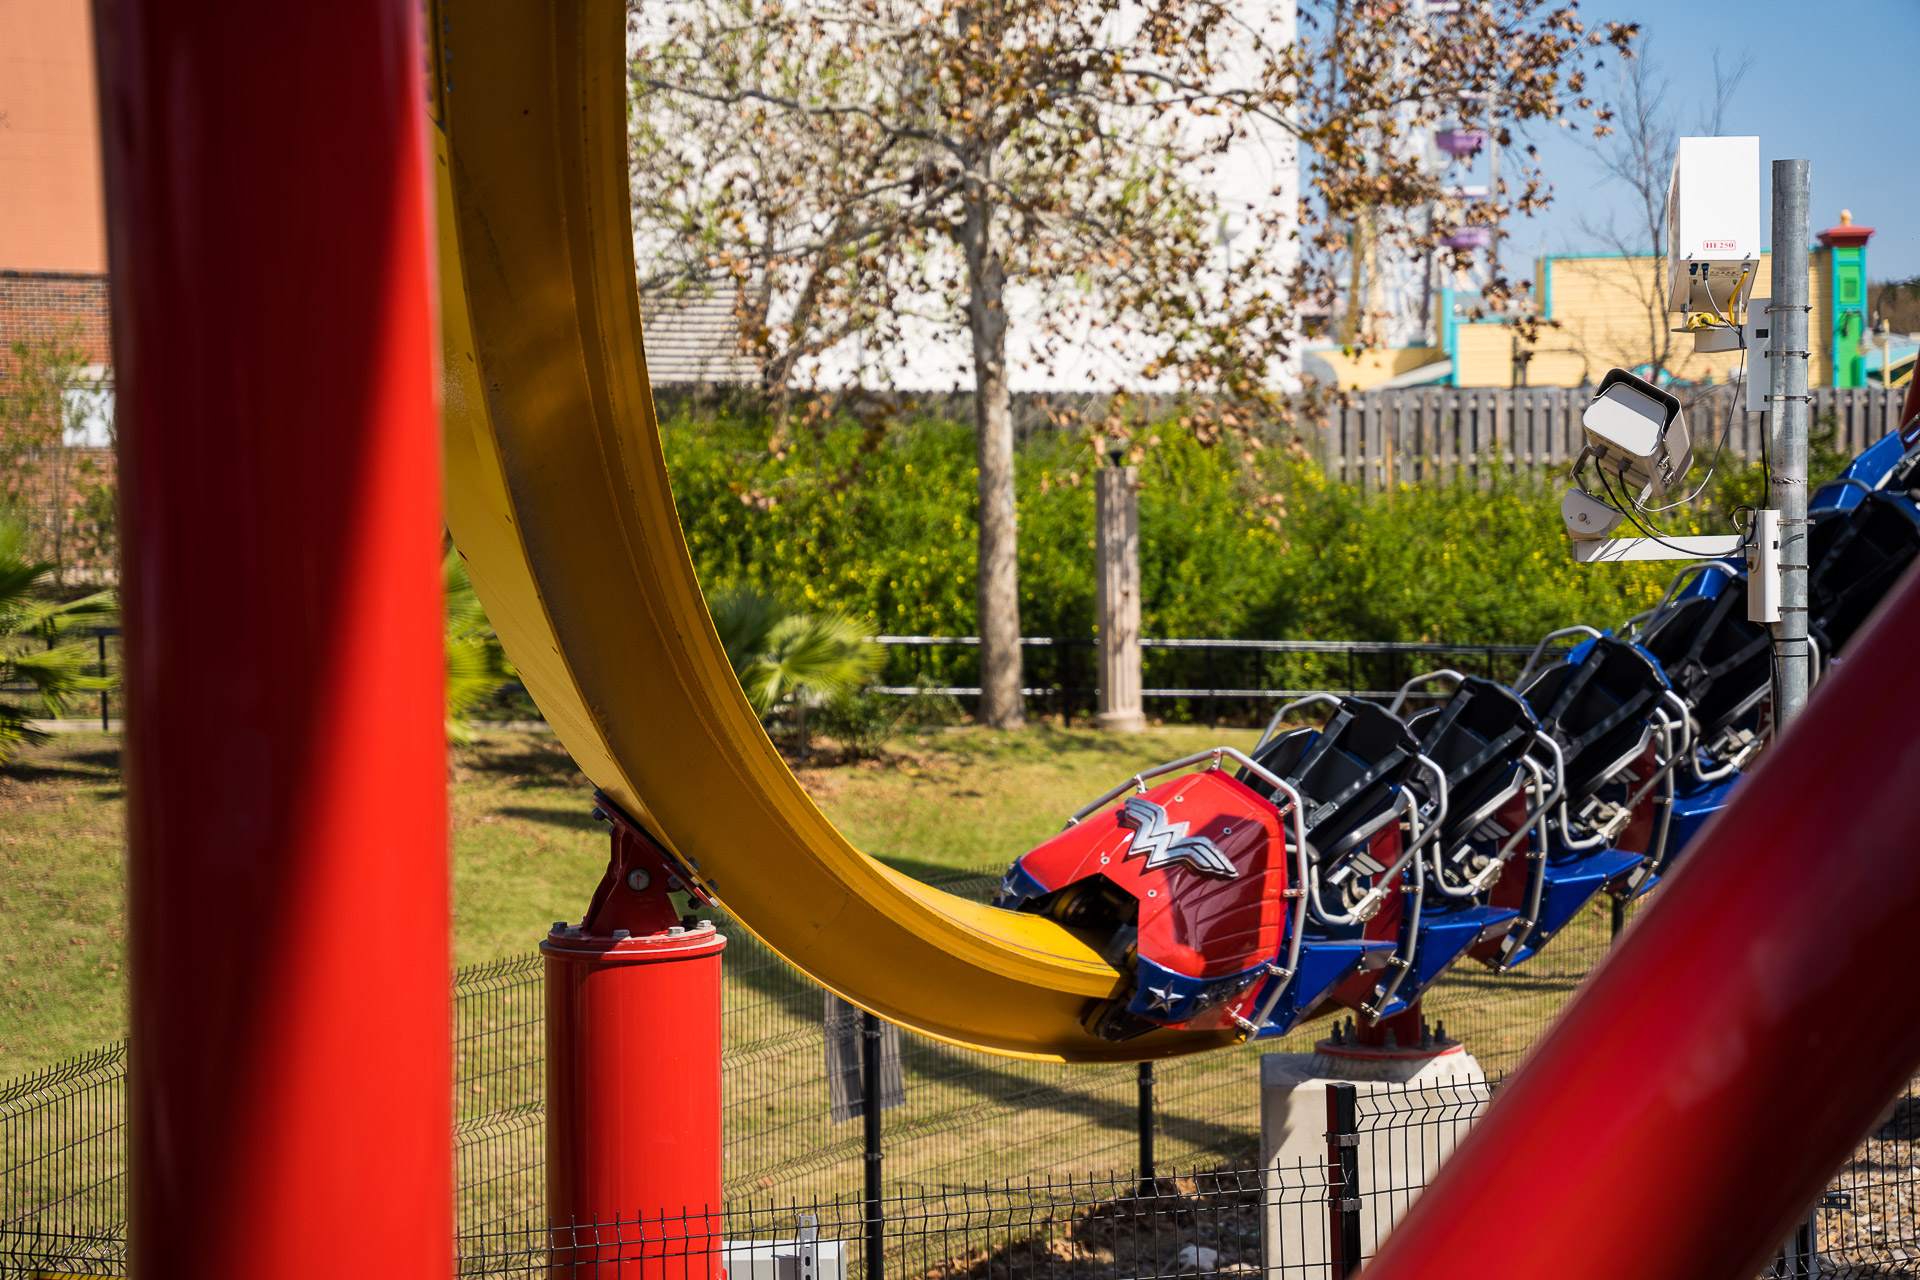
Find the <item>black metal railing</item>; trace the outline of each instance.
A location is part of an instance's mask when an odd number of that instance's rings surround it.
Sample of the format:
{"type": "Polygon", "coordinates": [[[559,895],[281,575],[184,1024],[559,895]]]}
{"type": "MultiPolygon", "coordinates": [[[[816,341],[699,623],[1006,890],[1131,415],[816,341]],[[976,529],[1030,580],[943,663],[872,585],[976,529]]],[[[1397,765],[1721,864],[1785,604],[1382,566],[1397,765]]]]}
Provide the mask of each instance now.
{"type": "MultiPolygon", "coordinates": [[[[1240,1168],[1255,1159],[1259,1133],[1258,1056],[1263,1051],[1305,1051],[1318,1032],[1155,1066],[1148,1088],[1135,1065],[1069,1065],[1004,1059],[886,1027],[880,1044],[878,1135],[868,1130],[860,1015],[830,1009],[828,993],[719,914],[715,919],[732,938],[724,959],[725,1196],[729,1205],[776,1196],[801,1203],[863,1186],[868,1154],[885,1153],[885,1194],[938,1198],[1019,1178],[1082,1179],[1121,1169],[1149,1179],[1169,1168],[1240,1168]]],[[[544,995],[542,961],[531,955],[464,969],[455,979],[456,1162],[461,1240],[516,1231],[540,1217],[544,1203],[544,995]]],[[[0,1090],[0,1222],[78,1257],[116,1258],[123,1248],[125,1057],[119,1046],[20,1079],[0,1090]]],[[[1470,972],[1449,977],[1427,996],[1427,1007],[1496,1068],[1516,1062],[1604,952],[1608,934],[1604,915],[1594,914],[1533,962],[1524,985],[1470,972]]],[[[991,895],[1000,868],[933,877],[936,886],[980,901],[991,895]]]]}
{"type": "MultiPolygon", "coordinates": [[[[637,1256],[659,1264],[645,1273],[672,1280],[678,1266],[705,1280],[717,1256],[736,1280],[786,1280],[779,1261],[810,1245],[816,1280],[884,1280],[888,1276],[966,1280],[1202,1276],[1265,1270],[1314,1279],[1352,1274],[1418,1196],[1497,1091],[1498,1072],[1517,1061],[1501,1029],[1539,1035],[1567,993],[1507,990],[1505,1010],[1478,1007],[1445,982],[1427,997],[1496,1075],[1405,1087],[1333,1088],[1324,1156],[1261,1150],[1258,1051],[1305,1051],[1305,1038],[1157,1066],[1149,1104],[1138,1069],[1014,1063],[971,1055],[899,1032],[900,1076],[894,1096],[885,1037],[861,1058],[860,1103],[832,1119],[830,1028],[822,991],[799,978],[811,1018],[803,1029],[769,980],[798,976],[736,939],[726,1008],[726,1192],[723,1206],[617,1222],[570,1224],[555,1235],[544,1216],[541,964],[536,956],[465,970],[457,982],[459,1253],[463,1275],[546,1274],[557,1256],[578,1274],[637,1256]],[[742,1068],[778,1058],[813,1058],[812,1078],[754,1085],[742,1068]],[[863,1176],[864,1152],[876,1149],[867,1117],[878,1116],[887,1178],[875,1187],[863,1176]],[[844,1133],[824,1160],[805,1150],[836,1129],[844,1133]],[[1132,1159],[1151,1140],[1159,1156],[1132,1159]],[[760,985],[739,981],[760,964],[760,985]]],[[[26,1077],[0,1090],[0,1275],[124,1275],[124,1052],[116,1047],[26,1077]]],[[[1837,1274],[1911,1274],[1920,1250],[1920,1095],[1906,1088],[1849,1159],[1770,1275],[1811,1274],[1809,1256],[1837,1274]]],[[[1607,943],[1605,922],[1598,912],[1584,950],[1590,962],[1607,943]]]]}
{"type": "MultiPolygon", "coordinates": [[[[1406,681],[1443,665],[1506,682],[1516,677],[1535,646],[1499,643],[1142,638],[1143,695],[1165,719],[1259,722],[1278,702],[1326,690],[1382,700],[1392,698],[1406,681]]],[[[964,698],[978,697],[978,636],[878,635],[870,638],[892,650],[878,692],[903,697],[930,694],[964,698]]],[[[1096,701],[1094,639],[1021,637],[1026,680],[1022,692],[1037,710],[1050,710],[1068,723],[1076,713],[1092,714],[1096,701]]]]}

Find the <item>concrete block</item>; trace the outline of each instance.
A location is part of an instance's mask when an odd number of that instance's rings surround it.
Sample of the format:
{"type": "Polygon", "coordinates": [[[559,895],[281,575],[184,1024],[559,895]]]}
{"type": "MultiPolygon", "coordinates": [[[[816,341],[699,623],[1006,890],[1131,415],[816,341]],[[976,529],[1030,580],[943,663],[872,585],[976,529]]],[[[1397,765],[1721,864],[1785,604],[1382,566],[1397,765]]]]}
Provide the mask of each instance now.
{"type": "Polygon", "coordinates": [[[1319,1280],[1329,1274],[1327,1084],[1338,1081],[1354,1083],[1358,1093],[1362,1256],[1371,1256],[1380,1240],[1433,1176],[1489,1101],[1488,1087],[1479,1063],[1457,1046],[1450,1052],[1422,1059],[1362,1061],[1319,1054],[1264,1054],[1261,1065],[1261,1146],[1264,1177],[1266,1266],[1274,1280],[1319,1280]]]}

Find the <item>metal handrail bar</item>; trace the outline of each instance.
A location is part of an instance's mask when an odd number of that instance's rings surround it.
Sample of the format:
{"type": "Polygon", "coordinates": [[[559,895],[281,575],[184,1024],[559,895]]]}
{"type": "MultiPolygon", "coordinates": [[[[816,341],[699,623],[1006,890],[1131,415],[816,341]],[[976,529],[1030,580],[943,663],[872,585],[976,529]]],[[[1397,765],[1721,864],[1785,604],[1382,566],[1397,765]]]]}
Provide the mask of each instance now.
{"type": "MultiPolygon", "coordinates": [[[[1501,866],[1509,859],[1518,843],[1534,825],[1551,810],[1556,801],[1560,802],[1563,825],[1565,821],[1566,766],[1563,752],[1551,735],[1542,730],[1536,730],[1534,738],[1547,747],[1553,758],[1552,776],[1554,784],[1545,801],[1538,808],[1527,811],[1520,826],[1497,851],[1493,863],[1469,882],[1475,886],[1475,892],[1483,892],[1492,882],[1487,877],[1492,868],[1501,866]]],[[[1543,822],[1541,833],[1544,847],[1546,828],[1543,822]]],[[[1531,757],[1522,756],[1522,765],[1531,757]]]]}
{"type": "MultiPolygon", "coordinates": [[[[1548,822],[1543,809],[1539,824],[1539,850],[1529,853],[1528,858],[1534,864],[1530,878],[1526,915],[1522,919],[1520,933],[1517,941],[1510,931],[1503,940],[1502,951],[1509,957],[1527,943],[1537,926],[1543,897],[1549,835],[1547,830],[1548,822]]],[[[1522,763],[1535,777],[1537,786],[1542,766],[1530,758],[1523,758],[1522,763]]],[[[1511,966],[1503,956],[1499,970],[1505,973],[1511,966]]]]}
{"type": "Polygon", "coordinates": [[[1323,702],[1339,707],[1341,703],[1341,696],[1323,691],[1315,691],[1290,702],[1276,710],[1253,749],[1256,754],[1272,741],[1280,725],[1290,713],[1302,707],[1323,702]]]}
{"type": "Polygon", "coordinates": [[[1461,673],[1450,668],[1441,668],[1412,678],[1402,685],[1388,709],[1389,713],[1397,715],[1414,686],[1441,679],[1451,679],[1456,686],[1464,682],[1466,677],[1461,673]]]}
{"type": "MultiPolygon", "coordinates": [[[[1396,971],[1385,988],[1377,989],[1373,1003],[1362,1002],[1360,1011],[1369,1018],[1369,1025],[1377,1025],[1381,1010],[1393,999],[1412,967],[1418,944],[1419,930],[1424,905],[1425,861],[1417,858],[1412,862],[1414,884],[1402,931],[1405,946],[1398,942],[1389,963],[1396,971]]],[[[1421,833],[1417,804],[1409,813],[1409,835],[1416,849],[1430,837],[1421,833]]],[[[1440,824],[1436,823],[1429,830],[1437,833],[1440,824]]]]}
{"type": "Polygon", "coordinates": [[[1527,677],[1532,674],[1535,666],[1551,642],[1562,637],[1577,634],[1583,634],[1595,639],[1602,638],[1603,633],[1591,626],[1583,624],[1576,625],[1551,631],[1534,646],[1526,663],[1512,685],[1516,691],[1520,691],[1527,682],[1527,677]]]}
{"type": "Polygon", "coordinates": [[[1737,577],[1737,571],[1723,560],[1690,563],[1680,570],[1669,583],[1659,602],[1654,606],[1630,617],[1621,625],[1620,632],[1637,635],[1642,622],[1661,612],[1672,601],[1681,585],[1690,575],[1716,570],[1726,573],[1729,578],[1737,577]]]}
{"type": "Polygon", "coordinates": [[[1316,891],[1314,908],[1323,920],[1335,924],[1362,922],[1371,918],[1394,880],[1410,861],[1415,860],[1423,845],[1442,830],[1448,811],[1448,789],[1444,771],[1430,758],[1422,754],[1417,757],[1418,763],[1432,774],[1435,782],[1436,802],[1434,815],[1424,834],[1420,831],[1419,805],[1410,792],[1403,789],[1403,795],[1413,802],[1406,805],[1411,828],[1408,843],[1394,864],[1378,877],[1375,885],[1353,908],[1350,918],[1337,919],[1329,915],[1321,908],[1316,891]]]}
{"type": "MultiPolygon", "coordinates": [[[[1536,647],[1523,644],[1462,642],[1456,643],[1380,641],[1142,638],[1138,643],[1143,648],[1180,649],[1230,649],[1256,651],[1318,653],[1424,654],[1483,653],[1514,655],[1532,653],[1536,647]]],[[[864,638],[870,643],[909,646],[931,646],[944,645],[977,646],[981,643],[979,636],[872,635],[864,638]]],[[[1030,647],[1094,647],[1097,642],[1090,638],[1020,637],[1019,644],[1030,647]]]]}

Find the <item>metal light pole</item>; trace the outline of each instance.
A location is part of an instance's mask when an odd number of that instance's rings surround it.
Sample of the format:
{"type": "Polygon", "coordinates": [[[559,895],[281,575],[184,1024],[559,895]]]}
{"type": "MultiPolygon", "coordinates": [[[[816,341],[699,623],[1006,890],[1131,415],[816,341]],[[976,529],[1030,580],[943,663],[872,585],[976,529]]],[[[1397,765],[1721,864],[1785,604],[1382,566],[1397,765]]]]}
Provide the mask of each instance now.
{"type": "Polygon", "coordinates": [[[1777,159],[1772,165],[1772,301],[1768,309],[1772,337],[1769,505],[1779,511],[1781,619],[1769,625],[1773,640],[1773,728],[1777,735],[1805,706],[1809,687],[1808,604],[1809,297],[1808,293],[1810,161],[1777,159]]]}

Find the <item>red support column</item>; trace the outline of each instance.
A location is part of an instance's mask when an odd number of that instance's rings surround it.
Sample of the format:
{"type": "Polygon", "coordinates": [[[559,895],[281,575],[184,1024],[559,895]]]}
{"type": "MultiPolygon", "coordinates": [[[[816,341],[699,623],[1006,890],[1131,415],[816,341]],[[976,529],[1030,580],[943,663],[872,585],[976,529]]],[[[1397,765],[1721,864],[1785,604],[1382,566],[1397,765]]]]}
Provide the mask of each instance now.
{"type": "Polygon", "coordinates": [[[1452,1280],[1496,1274],[1576,1280],[1742,1280],[1754,1276],[1818,1196],[1822,1185],[1920,1063],[1920,1030],[1909,964],[1920,901],[1914,796],[1920,793],[1920,666],[1912,658],[1912,638],[1920,629],[1920,577],[1911,574],[1725,811],[1709,826],[1611,956],[1367,1267],[1369,1280],[1452,1280]]]}
{"type": "Polygon", "coordinates": [[[558,923],[546,939],[547,1199],[554,1271],[663,1280],[719,1280],[722,1226],[721,955],[726,940],[706,921],[678,919],[668,895],[683,886],[675,867],[639,828],[602,797],[601,813],[613,822],[611,865],[580,926],[558,923]]]}
{"type": "Polygon", "coordinates": [[[99,0],[97,8],[120,442],[131,954],[131,1245],[136,1275],[218,1280],[359,1275],[449,1276],[452,1271],[450,1004],[435,320],[419,0],[99,0]]]}

